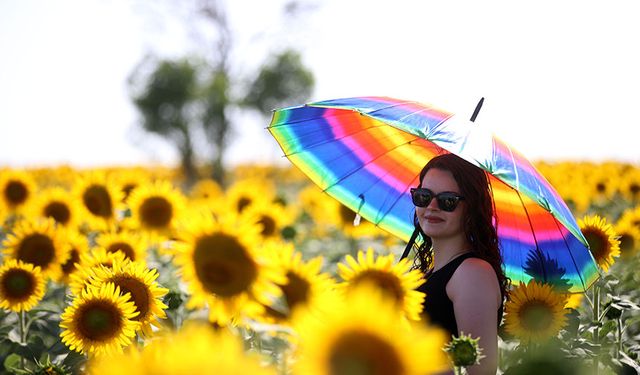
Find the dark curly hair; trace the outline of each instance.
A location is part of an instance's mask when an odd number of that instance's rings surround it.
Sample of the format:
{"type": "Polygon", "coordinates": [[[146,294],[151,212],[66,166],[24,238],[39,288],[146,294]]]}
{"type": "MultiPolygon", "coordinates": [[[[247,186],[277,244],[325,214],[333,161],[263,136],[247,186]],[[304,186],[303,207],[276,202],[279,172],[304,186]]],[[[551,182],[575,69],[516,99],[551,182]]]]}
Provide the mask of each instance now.
{"type": "MultiPolygon", "coordinates": [[[[464,228],[465,234],[472,246],[472,251],[475,255],[489,263],[496,273],[503,298],[507,298],[510,283],[510,279],[506,276],[502,267],[502,260],[496,228],[498,224],[492,197],[491,187],[488,177],[484,171],[461,158],[453,154],[442,154],[431,159],[424,167],[420,173],[420,179],[418,187],[420,187],[427,172],[434,168],[451,172],[461,191],[461,195],[465,196],[464,214],[464,228]]],[[[420,269],[424,274],[432,267],[433,257],[432,241],[421,229],[414,211],[414,224],[422,241],[417,241],[420,245],[415,249],[416,253],[413,268],[420,269]]]]}

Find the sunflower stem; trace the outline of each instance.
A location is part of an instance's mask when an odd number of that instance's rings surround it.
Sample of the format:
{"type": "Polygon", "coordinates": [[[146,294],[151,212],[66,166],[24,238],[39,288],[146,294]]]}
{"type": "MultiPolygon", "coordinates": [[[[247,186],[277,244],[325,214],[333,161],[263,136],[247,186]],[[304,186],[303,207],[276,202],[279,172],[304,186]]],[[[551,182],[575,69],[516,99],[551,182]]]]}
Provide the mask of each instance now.
{"type": "Polygon", "coordinates": [[[617,343],[618,349],[616,353],[616,359],[620,359],[620,353],[621,353],[623,349],[622,332],[623,332],[622,327],[622,319],[620,315],[617,320],[617,343]]]}
{"type": "MultiPolygon", "coordinates": [[[[20,342],[21,344],[26,346],[26,338],[27,334],[26,323],[26,312],[23,310],[21,310],[19,316],[20,323],[19,327],[20,333],[20,342]]],[[[26,364],[25,359],[22,355],[20,361],[21,362],[21,366],[23,370],[26,370],[26,364]]]]}

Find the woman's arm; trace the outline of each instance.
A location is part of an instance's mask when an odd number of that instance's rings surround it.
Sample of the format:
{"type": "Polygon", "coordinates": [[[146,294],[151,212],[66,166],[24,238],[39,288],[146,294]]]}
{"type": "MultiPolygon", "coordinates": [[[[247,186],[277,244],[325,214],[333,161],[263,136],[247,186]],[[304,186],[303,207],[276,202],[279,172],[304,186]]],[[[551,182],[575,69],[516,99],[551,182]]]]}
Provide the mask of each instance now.
{"type": "Polygon", "coordinates": [[[477,258],[468,258],[460,265],[449,281],[446,288],[447,294],[453,303],[455,316],[459,332],[470,335],[474,338],[480,337],[479,343],[484,357],[478,365],[471,366],[467,370],[470,375],[496,375],[498,364],[497,326],[497,312],[501,302],[501,296],[499,284],[494,270],[488,262],[477,258]]]}

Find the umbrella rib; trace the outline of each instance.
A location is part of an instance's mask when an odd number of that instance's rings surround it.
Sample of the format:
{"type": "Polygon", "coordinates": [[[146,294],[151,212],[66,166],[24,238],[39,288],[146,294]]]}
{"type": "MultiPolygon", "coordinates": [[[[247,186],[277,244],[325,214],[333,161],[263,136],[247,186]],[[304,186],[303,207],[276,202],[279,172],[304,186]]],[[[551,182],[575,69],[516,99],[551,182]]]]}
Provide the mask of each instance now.
{"type": "MultiPolygon", "coordinates": [[[[539,249],[539,246],[535,231],[532,225],[530,216],[529,215],[528,211],[520,193],[517,189],[514,189],[520,201],[525,214],[527,218],[527,221],[529,225],[534,241],[536,249],[539,249]]],[[[546,272],[546,269],[542,271],[546,272]]],[[[544,265],[542,265],[543,267],[544,269],[544,265]]]]}
{"type": "MultiPolygon", "coordinates": [[[[577,272],[578,276],[584,290],[586,291],[586,285],[584,280],[583,279],[579,269],[571,251],[571,249],[568,244],[564,235],[563,233],[562,237],[571,259],[577,272]]],[[[560,229],[560,224],[556,218],[552,215],[553,218],[557,228],[558,228],[558,230],[562,235],[561,227],[560,229]]],[[[570,231],[568,235],[571,235],[570,231]]]]}

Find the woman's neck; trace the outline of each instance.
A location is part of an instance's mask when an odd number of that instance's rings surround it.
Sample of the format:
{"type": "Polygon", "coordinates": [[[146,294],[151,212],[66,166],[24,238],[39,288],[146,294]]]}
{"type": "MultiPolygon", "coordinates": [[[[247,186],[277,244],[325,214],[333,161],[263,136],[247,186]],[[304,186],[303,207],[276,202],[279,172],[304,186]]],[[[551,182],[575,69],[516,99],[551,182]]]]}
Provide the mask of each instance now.
{"type": "Polygon", "coordinates": [[[463,238],[451,238],[447,239],[432,239],[433,257],[433,270],[438,270],[450,261],[461,254],[471,251],[471,245],[463,238]]]}

